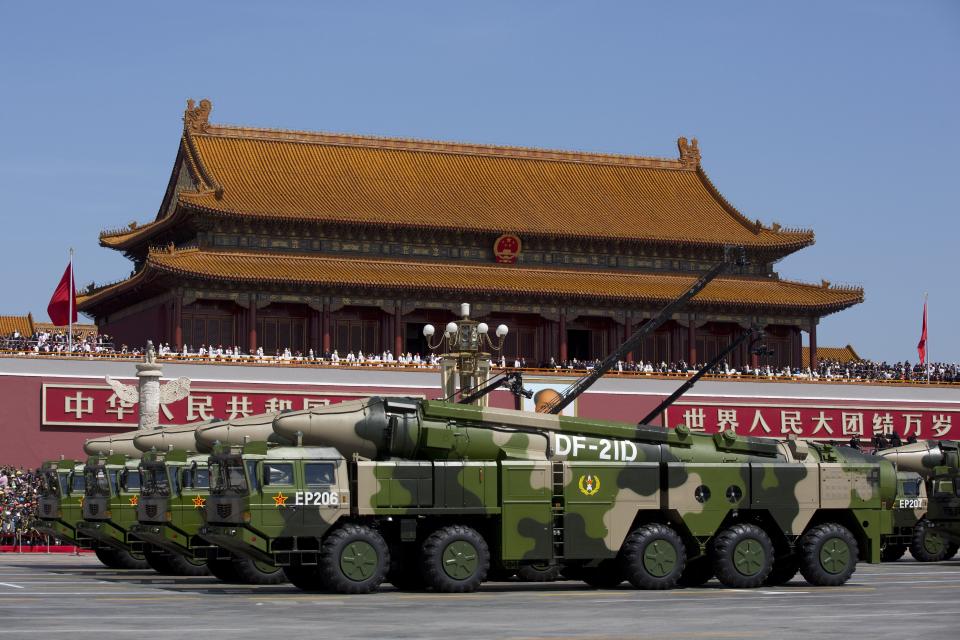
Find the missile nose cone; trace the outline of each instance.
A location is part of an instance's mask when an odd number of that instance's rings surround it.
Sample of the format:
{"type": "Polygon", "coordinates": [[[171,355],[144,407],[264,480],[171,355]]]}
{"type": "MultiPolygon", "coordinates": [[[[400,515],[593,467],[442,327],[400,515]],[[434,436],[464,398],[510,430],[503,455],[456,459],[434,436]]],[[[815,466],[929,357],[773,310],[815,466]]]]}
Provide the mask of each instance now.
{"type": "Polygon", "coordinates": [[[388,422],[383,398],[372,397],[363,399],[338,403],[299,411],[285,412],[276,416],[273,421],[273,429],[277,434],[294,442],[301,433],[303,445],[328,446],[338,449],[341,454],[348,457],[355,453],[365,457],[375,458],[385,448],[388,422]]]}
{"type": "Polygon", "coordinates": [[[241,445],[247,442],[271,440],[274,433],[272,425],[276,413],[266,413],[247,417],[215,422],[197,429],[195,436],[198,449],[204,452],[210,452],[216,442],[226,445],[237,444],[241,445]]]}
{"type": "Polygon", "coordinates": [[[115,454],[122,454],[130,457],[137,458],[141,457],[142,453],[134,444],[134,439],[138,434],[138,430],[110,436],[103,436],[87,440],[84,445],[84,452],[89,455],[106,454],[111,452],[115,454]]]}
{"type": "Polygon", "coordinates": [[[934,467],[943,464],[945,457],[937,441],[920,441],[914,443],[881,451],[877,454],[886,458],[896,465],[898,471],[911,471],[926,477],[930,476],[934,467]]]}

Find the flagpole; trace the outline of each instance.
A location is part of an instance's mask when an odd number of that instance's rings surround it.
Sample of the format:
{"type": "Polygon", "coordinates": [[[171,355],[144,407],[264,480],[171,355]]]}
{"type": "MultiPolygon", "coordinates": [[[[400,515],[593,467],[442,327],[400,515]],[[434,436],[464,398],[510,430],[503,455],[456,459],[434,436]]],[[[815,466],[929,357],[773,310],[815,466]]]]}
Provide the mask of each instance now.
{"type": "Polygon", "coordinates": [[[69,251],[69,262],[70,278],[68,296],[69,301],[68,306],[68,352],[72,353],[72,326],[73,304],[74,290],[75,292],[74,281],[73,261],[74,251],[72,246],[69,251]]]}
{"type": "MultiPolygon", "coordinates": [[[[928,344],[929,344],[929,340],[928,336],[925,340],[925,359],[927,378],[927,383],[930,384],[930,356],[928,344]]],[[[924,306],[924,318],[925,326],[927,326],[928,315],[928,293],[925,291],[924,306]]],[[[927,328],[927,337],[929,333],[928,326],[927,328]]]]}

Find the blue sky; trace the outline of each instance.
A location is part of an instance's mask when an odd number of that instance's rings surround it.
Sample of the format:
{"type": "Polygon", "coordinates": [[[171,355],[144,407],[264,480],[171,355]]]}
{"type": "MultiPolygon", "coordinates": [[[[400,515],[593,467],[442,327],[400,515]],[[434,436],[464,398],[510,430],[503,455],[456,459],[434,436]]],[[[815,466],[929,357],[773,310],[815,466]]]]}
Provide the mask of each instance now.
{"type": "Polygon", "coordinates": [[[215,122],[675,157],[678,135],[699,137],[705,169],[724,195],[748,217],[816,230],[817,243],[776,266],[785,278],[863,285],[867,302],[822,321],[820,345],[852,344],[867,358],[915,360],[923,293],[930,292],[930,356],[960,362],[956,281],[960,210],[956,196],[960,141],[960,1],[805,2],[429,2],[141,3],[4,3],[0,13],[0,195],[0,264],[5,275],[0,313],[45,315],[46,303],[63,270],[69,246],[76,248],[77,283],[115,281],[128,275],[132,265],[119,254],[96,245],[99,230],[154,218],[174,160],[186,98],[211,98],[215,122]]]}

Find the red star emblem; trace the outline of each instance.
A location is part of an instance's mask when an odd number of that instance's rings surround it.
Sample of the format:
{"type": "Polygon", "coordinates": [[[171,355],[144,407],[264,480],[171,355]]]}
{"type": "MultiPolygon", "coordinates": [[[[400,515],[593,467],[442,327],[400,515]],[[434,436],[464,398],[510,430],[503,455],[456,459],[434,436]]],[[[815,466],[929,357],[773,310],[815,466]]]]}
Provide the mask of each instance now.
{"type": "Polygon", "coordinates": [[[206,500],[201,496],[195,496],[192,500],[194,508],[196,509],[204,508],[206,500]]]}
{"type": "Polygon", "coordinates": [[[138,495],[134,495],[130,497],[129,502],[131,506],[137,506],[138,504],[138,495]]]}
{"type": "Polygon", "coordinates": [[[279,492],[273,497],[276,507],[285,507],[288,496],[284,496],[282,492],[279,492]]]}

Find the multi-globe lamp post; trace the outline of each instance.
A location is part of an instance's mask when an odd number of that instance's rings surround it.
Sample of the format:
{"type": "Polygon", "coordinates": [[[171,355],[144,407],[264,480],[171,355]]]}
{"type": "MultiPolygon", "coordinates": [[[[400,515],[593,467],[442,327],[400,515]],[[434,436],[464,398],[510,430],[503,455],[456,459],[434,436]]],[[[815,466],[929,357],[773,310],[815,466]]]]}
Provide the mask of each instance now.
{"type": "MultiPolygon", "coordinates": [[[[490,377],[491,363],[491,354],[501,352],[509,329],[505,324],[500,324],[495,331],[495,339],[490,336],[488,323],[470,320],[470,303],[462,303],[461,308],[461,319],[457,322],[450,321],[445,327],[443,335],[434,343],[433,339],[436,333],[435,327],[430,324],[424,325],[423,332],[430,350],[434,351],[444,346],[447,352],[441,356],[441,377],[444,396],[451,399],[456,393],[458,381],[461,393],[466,393],[484,383],[490,377]]],[[[485,406],[490,396],[485,396],[476,402],[485,406]]]]}

